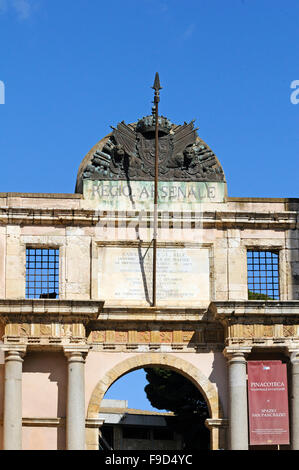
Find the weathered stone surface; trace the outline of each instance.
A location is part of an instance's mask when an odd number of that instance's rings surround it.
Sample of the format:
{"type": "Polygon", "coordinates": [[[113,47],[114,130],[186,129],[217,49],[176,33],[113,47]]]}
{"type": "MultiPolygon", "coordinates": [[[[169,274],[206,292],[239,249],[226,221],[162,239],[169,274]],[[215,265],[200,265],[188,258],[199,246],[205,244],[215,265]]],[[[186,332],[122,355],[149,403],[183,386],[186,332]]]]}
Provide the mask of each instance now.
{"type": "MultiPolygon", "coordinates": [[[[144,247],[115,247],[104,246],[99,248],[99,298],[104,299],[106,304],[133,305],[150,304],[152,299],[152,250],[148,250],[144,247]]],[[[205,248],[173,248],[170,244],[170,248],[160,248],[158,253],[157,264],[158,287],[157,296],[160,305],[199,305],[209,301],[210,297],[210,283],[209,250],[205,248]]]]}
{"type": "MultiPolygon", "coordinates": [[[[99,215],[103,215],[103,211],[128,211],[132,210],[147,211],[152,210],[154,202],[154,183],[149,181],[95,181],[87,179],[83,184],[83,193],[85,200],[89,200],[93,207],[99,211],[99,215]]],[[[225,201],[226,191],[226,184],[222,182],[160,182],[158,184],[158,208],[166,213],[172,211],[198,211],[202,210],[202,205],[206,203],[219,203],[225,201]]]]}

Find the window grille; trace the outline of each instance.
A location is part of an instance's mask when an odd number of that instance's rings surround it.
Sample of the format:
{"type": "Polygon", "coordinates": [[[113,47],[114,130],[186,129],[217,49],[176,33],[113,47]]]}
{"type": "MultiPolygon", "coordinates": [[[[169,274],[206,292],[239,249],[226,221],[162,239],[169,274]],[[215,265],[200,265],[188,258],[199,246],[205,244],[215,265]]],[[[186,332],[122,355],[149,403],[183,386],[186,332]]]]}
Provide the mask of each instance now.
{"type": "Polygon", "coordinates": [[[279,252],[274,250],[247,250],[247,257],[248,279],[248,296],[249,300],[279,300],[279,252]]]}
{"type": "Polygon", "coordinates": [[[59,295],[59,249],[49,248],[26,248],[26,298],[57,298],[59,295]]]}

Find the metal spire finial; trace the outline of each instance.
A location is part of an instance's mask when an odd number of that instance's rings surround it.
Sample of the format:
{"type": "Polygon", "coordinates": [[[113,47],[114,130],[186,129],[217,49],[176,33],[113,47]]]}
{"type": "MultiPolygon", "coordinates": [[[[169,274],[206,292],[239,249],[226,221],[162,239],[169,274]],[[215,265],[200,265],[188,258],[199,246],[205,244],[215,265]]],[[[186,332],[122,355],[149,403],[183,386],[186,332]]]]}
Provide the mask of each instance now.
{"type": "Polygon", "coordinates": [[[162,88],[160,85],[160,81],[158,72],[156,72],[154,83],[153,87],[152,88],[157,92],[159,92],[160,88],[161,90],[162,88]]]}

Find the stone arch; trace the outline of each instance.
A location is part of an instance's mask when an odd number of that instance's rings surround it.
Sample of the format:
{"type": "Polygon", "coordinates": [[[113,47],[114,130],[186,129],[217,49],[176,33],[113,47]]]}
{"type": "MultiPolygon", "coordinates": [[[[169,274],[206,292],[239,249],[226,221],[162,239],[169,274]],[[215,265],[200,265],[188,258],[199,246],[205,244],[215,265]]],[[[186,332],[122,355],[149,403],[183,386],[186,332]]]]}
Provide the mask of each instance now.
{"type": "MultiPolygon", "coordinates": [[[[180,373],[190,380],[201,392],[208,406],[211,419],[216,420],[221,419],[223,415],[218,393],[216,388],[200,370],[192,364],[185,360],[172,354],[160,353],[142,353],[124,360],[116,365],[100,379],[93,391],[88,405],[87,414],[87,419],[94,419],[98,418],[101,402],[107,390],[113,383],[124,375],[132,371],[148,366],[164,366],[172,369],[180,373]]],[[[87,449],[95,449],[97,445],[95,434],[87,434],[87,449]]],[[[219,448],[212,436],[212,448],[219,448]]]]}

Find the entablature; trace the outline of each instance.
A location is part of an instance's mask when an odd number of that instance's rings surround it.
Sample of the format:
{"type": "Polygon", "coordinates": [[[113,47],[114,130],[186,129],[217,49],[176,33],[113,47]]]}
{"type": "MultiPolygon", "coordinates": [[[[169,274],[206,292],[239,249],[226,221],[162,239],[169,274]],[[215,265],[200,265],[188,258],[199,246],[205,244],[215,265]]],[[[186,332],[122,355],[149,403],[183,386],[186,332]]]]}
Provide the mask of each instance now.
{"type": "Polygon", "coordinates": [[[208,312],[208,305],[197,308],[124,307],[104,308],[104,302],[95,300],[85,301],[42,299],[31,299],[7,300],[0,300],[0,324],[2,328],[3,340],[5,344],[19,344],[34,347],[64,347],[69,344],[89,344],[97,350],[132,350],[141,349],[158,350],[169,347],[173,350],[190,350],[221,348],[223,347],[223,328],[221,324],[213,319],[208,312]]]}
{"type": "Polygon", "coordinates": [[[251,347],[285,347],[293,349],[299,348],[299,301],[215,301],[206,306],[196,308],[116,307],[104,308],[104,301],[92,300],[20,299],[15,300],[3,299],[0,303],[0,322],[4,344],[16,344],[49,347],[65,346],[69,344],[89,344],[94,350],[135,350],[141,349],[158,350],[163,349],[191,351],[191,350],[218,349],[223,345],[228,346],[239,345],[251,347]]]}
{"type": "Polygon", "coordinates": [[[95,302],[85,301],[41,299],[0,299],[0,321],[2,337],[4,344],[39,345],[56,347],[60,345],[73,344],[86,344],[86,326],[92,320],[98,318],[103,306],[104,301],[99,301],[95,302]]]}
{"type": "Polygon", "coordinates": [[[225,342],[226,346],[240,345],[251,347],[285,347],[289,349],[298,349],[299,345],[299,301],[267,301],[216,301],[211,303],[209,309],[216,321],[217,320],[224,326],[225,334],[225,342]]]}

